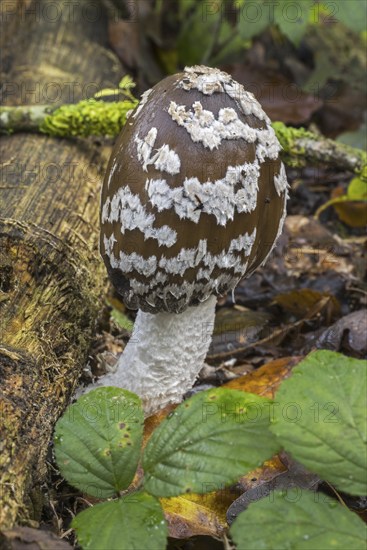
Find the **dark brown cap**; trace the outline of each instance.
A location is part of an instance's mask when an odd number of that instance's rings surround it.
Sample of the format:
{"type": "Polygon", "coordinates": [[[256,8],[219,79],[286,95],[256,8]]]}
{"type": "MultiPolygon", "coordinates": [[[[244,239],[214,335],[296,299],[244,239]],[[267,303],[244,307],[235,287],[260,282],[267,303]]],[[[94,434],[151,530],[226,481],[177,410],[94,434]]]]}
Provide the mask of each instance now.
{"type": "Polygon", "coordinates": [[[287,195],[287,181],[284,167],[279,158],[280,146],[268,118],[255,98],[227,74],[219,70],[197,65],[163,80],[143,95],[141,103],[130,116],[116,143],[108,165],[101,198],[101,252],[112,282],[128,306],[154,313],[165,311],[178,313],[205,300],[211,295],[221,295],[234,288],[241,278],[249,275],[266,259],[282,229],[287,195]]]}

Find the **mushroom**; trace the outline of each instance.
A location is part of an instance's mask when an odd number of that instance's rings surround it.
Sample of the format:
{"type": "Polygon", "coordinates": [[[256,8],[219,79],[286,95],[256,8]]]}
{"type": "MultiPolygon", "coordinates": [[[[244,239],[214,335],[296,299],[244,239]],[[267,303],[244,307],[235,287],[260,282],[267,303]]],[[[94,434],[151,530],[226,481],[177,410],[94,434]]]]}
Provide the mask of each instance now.
{"type": "Polygon", "coordinates": [[[247,277],[266,260],[281,233],[286,213],[287,181],[284,167],[279,158],[280,146],[269,119],[254,96],[225,72],[204,66],[194,66],[163,80],[143,94],[140,104],[130,116],[117,140],[108,165],[101,196],[101,251],[111,282],[129,308],[138,309],[132,336],[118,362],[116,372],[108,374],[102,379],[102,384],[126,388],[141,396],[147,414],[179,400],[192,387],[203,364],[211,341],[217,297],[233,289],[243,277],[247,277]]]}

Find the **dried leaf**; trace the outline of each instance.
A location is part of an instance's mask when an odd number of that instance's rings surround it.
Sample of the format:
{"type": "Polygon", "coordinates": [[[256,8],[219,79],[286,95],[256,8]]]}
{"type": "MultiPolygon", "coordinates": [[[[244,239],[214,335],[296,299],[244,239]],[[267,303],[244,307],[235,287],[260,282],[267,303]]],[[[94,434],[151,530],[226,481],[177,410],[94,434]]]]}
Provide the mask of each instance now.
{"type": "Polygon", "coordinates": [[[341,351],[342,349],[357,357],[363,358],[367,353],[367,341],[366,337],[367,331],[367,314],[366,310],[359,310],[343,317],[334,324],[325,330],[318,338],[314,345],[319,349],[326,349],[334,351],[341,351]]]}
{"type": "Polygon", "coordinates": [[[284,261],[287,268],[295,277],[299,277],[304,274],[309,278],[315,277],[319,277],[321,273],[328,273],[329,276],[331,270],[345,275],[351,274],[354,269],[352,251],[351,247],[346,243],[336,237],[322,225],[318,220],[297,215],[295,216],[288,216],[285,223],[286,229],[289,236],[289,241],[286,252],[284,255],[284,261]]]}
{"type": "Polygon", "coordinates": [[[231,381],[223,385],[224,388],[236,389],[256,394],[262,396],[273,398],[276,390],[282,381],[289,377],[292,369],[301,359],[301,357],[294,356],[296,357],[287,357],[275,360],[270,362],[251,373],[231,381]]]}
{"type": "Polygon", "coordinates": [[[269,314],[262,312],[258,312],[243,308],[240,310],[236,308],[224,308],[219,310],[216,316],[213,336],[208,355],[209,360],[213,356],[232,350],[245,347],[259,339],[261,331],[271,318],[269,314]]]}
{"type": "Polygon", "coordinates": [[[284,309],[300,318],[306,317],[310,310],[319,304],[323,298],[328,298],[327,302],[325,306],[326,312],[328,318],[336,317],[340,312],[340,305],[338,301],[335,297],[328,293],[310,289],[308,288],[303,288],[301,289],[293,290],[287,293],[279,294],[275,297],[274,302],[279,305],[284,309]]]}

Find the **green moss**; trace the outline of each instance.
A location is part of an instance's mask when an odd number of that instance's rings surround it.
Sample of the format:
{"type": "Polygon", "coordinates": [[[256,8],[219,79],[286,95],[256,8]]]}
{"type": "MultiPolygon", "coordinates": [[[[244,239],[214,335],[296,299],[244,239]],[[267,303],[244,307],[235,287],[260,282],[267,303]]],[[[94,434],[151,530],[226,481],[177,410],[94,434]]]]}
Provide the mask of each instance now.
{"type": "Polygon", "coordinates": [[[287,151],[290,151],[295,148],[298,152],[298,145],[296,144],[296,140],[307,138],[308,139],[316,139],[317,137],[315,134],[303,128],[295,128],[286,126],[283,122],[279,122],[272,123],[273,128],[282,147],[287,151]]]}
{"type": "Polygon", "coordinates": [[[305,158],[299,158],[305,155],[305,150],[301,140],[306,139],[317,140],[317,136],[313,133],[303,128],[295,128],[286,126],[283,122],[273,122],[272,126],[283,149],[283,158],[288,165],[295,167],[299,167],[305,165],[305,158]]]}
{"type": "Polygon", "coordinates": [[[91,99],[80,101],[80,102],[74,105],[66,105],[62,106],[50,114],[46,116],[40,127],[40,131],[52,136],[63,137],[87,137],[92,135],[109,136],[116,136],[124,125],[126,121],[126,114],[137,106],[138,101],[134,99],[116,102],[105,102],[91,99]]]}

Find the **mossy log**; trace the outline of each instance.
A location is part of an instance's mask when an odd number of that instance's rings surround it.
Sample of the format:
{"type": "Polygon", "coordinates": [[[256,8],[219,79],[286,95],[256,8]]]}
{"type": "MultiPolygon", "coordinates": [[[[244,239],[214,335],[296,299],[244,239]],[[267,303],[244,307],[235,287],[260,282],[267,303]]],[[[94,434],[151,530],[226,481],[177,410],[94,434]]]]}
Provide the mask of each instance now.
{"type": "MultiPolygon", "coordinates": [[[[45,461],[54,424],[68,403],[86,360],[101,302],[105,275],[98,249],[98,218],[100,185],[107,151],[96,143],[79,140],[63,140],[40,135],[18,134],[1,138],[0,225],[0,306],[1,323],[0,346],[0,417],[1,437],[0,460],[0,528],[11,528],[15,522],[32,524],[39,519],[42,502],[41,486],[46,470],[45,461]]],[[[51,17],[44,0],[34,2],[14,2],[15,9],[9,22],[15,33],[3,53],[7,61],[7,72],[3,80],[3,89],[7,105],[37,103],[34,92],[24,96],[24,90],[45,90],[50,81],[61,90],[60,102],[71,101],[67,95],[73,82],[74,101],[83,100],[83,91],[90,82],[97,88],[116,87],[124,72],[116,58],[107,50],[107,23],[101,9],[99,18],[86,18],[88,0],[77,0],[70,16],[70,1],[54,1],[60,17],[51,17]]]]}

